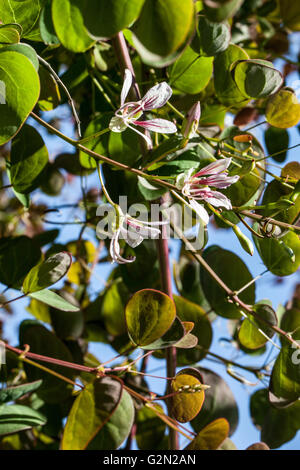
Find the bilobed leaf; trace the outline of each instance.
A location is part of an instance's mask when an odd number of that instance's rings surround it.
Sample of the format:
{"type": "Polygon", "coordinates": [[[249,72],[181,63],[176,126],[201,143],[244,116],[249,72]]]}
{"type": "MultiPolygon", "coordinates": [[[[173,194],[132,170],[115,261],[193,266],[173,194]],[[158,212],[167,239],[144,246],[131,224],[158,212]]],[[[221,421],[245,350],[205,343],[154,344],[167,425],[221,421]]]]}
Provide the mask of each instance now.
{"type": "Polygon", "coordinates": [[[21,43],[19,44],[13,44],[7,45],[1,48],[1,52],[10,51],[18,52],[18,53],[22,54],[29,59],[36,70],[37,72],[39,68],[39,61],[35,49],[29,45],[25,43],[21,43]]]}
{"type": "Polygon", "coordinates": [[[105,325],[107,330],[111,335],[116,336],[126,333],[125,315],[124,313],[126,304],[129,298],[129,292],[126,286],[123,282],[115,282],[108,288],[104,295],[100,313],[101,311],[101,319],[103,319],[105,325]]]}
{"type": "Polygon", "coordinates": [[[183,423],[191,421],[199,412],[203,404],[205,395],[203,390],[196,388],[201,386],[201,381],[194,376],[187,373],[185,373],[183,369],[171,382],[173,392],[180,392],[171,397],[172,409],[172,416],[179,422],[183,423]]]}
{"type": "Polygon", "coordinates": [[[87,0],[83,7],[84,23],[90,35],[95,38],[107,38],[116,35],[118,32],[131,25],[138,17],[144,4],[145,0],[111,0],[108,2],[105,0],[87,0]]]}
{"type": "Polygon", "coordinates": [[[197,94],[205,88],[211,78],[213,70],[213,58],[200,56],[189,46],[188,46],[180,57],[170,68],[170,84],[181,91],[190,94],[197,94]]]}
{"type": "Polygon", "coordinates": [[[42,8],[39,20],[39,26],[40,34],[42,39],[45,44],[50,45],[59,44],[59,40],[56,35],[53,23],[51,11],[51,0],[46,0],[45,3],[44,7],[42,8]]]}
{"type": "Polygon", "coordinates": [[[296,95],[294,91],[290,89],[281,89],[279,92],[272,96],[268,99],[265,113],[266,115],[266,119],[270,125],[282,129],[286,129],[297,125],[300,120],[300,104],[296,95]]]}
{"type": "Polygon", "coordinates": [[[185,336],[185,329],[183,323],[176,316],[173,323],[167,332],[160,338],[153,342],[142,347],[143,349],[148,350],[155,350],[164,349],[173,345],[177,345],[177,343],[181,341],[185,336]]]}
{"type": "Polygon", "coordinates": [[[17,28],[18,25],[17,25],[13,23],[10,24],[0,25],[0,44],[11,44],[18,43],[20,40],[20,32],[19,28],[17,28]]]}
{"type": "Polygon", "coordinates": [[[239,9],[243,0],[203,0],[204,11],[207,17],[212,21],[221,22],[233,16],[235,12],[239,9]]]}
{"type": "Polygon", "coordinates": [[[28,393],[30,393],[38,389],[40,386],[42,382],[41,380],[37,380],[37,381],[29,383],[27,383],[15,386],[8,386],[10,387],[0,389],[0,403],[3,403],[17,400],[23,396],[28,393]]]}
{"type": "Polygon", "coordinates": [[[216,94],[221,103],[227,106],[243,106],[250,100],[238,88],[232,76],[231,70],[232,64],[239,60],[245,60],[249,59],[248,55],[243,49],[238,46],[231,44],[227,49],[216,56],[214,62],[214,79],[216,94]]]}
{"type": "Polygon", "coordinates": [[[195,38],[192,44],[193,49],[197,52],[203,53],[208,56],[214,56],[221,52],[225,51],[228,47],[231,39],[231,35],[229,23],[215,23],[208,20],[204,15],[200,15],[197,29],[198,37],[195,38]]]}
{"type": "Polygon", "coordinates": [[[0,435],[6,435],[22,431],[28,429],[30,429],[35,426],[43,426],[47,421],[46,417],[37,411],[27,406],[19,405],[0,405],[0,435]]]}
{"type": "Polygon", "coordinates": [[[164,293],[151,289],[145,289],[135,293],[129,301],[126,307],[125,314],[129,336],[136,345],[143,346],[150,344],[163,336],[171,326],[176,316],[176,311],[174,302],[164,293]]]}
{"type": "Polygon", "coordinates": [[[29,294],[38,291],[42,290],[54,284],[62,278],[68,271],[72,263],[72,257],[70,253],[66,252],[60,252],[49,257],[40,263],[36,266],[32,268],[24,280],[22,289],[25,294],[29,294]]]}
{"type": "Polygon", "coordinates": [[[265,142],[269,155],[277,154],[272,156],[273,160],[280,163],[285,161],[287,154],[287,150],[289,146],[289,135],[287,129],[281,129],[271,126],[265,131],[264,139],[265,137],[265,142]]]}
{"type": "Polygon", "coordinates": [[[68,312],[76,312],[80,310],[81,309],[77,306],[72,304],[62,297],[54,292],[50,290],[46,289],[43,289],[38,291],[30,293],[29,296],[30,297],[46,304],[56,309],[68,312]]]}
{"type": "MultiPolygon", "coordinates": [[[[293,308],[286,310],[284,314],[281,319],[280,327],[286,332],[291,335],[294,339],[299,340],[300,338],[300,310],[297,308],[293,308]]],[[[280,337],[280,338],[282,345],[288,345],[288,340],[284,337],[280,337]]],[[[299,355],[300,357],[300,352],[299,355]]]]}
{"type": "Polygon", "coordinates": [[[247,318],[243,322],[240,328],[238,335],[239,340],[243,347],[250,349],[258,349],[263,346],[267,342],[267,338],[261,333],[260,333],[259,329],[261,330],[270,338],[274,335],[274,331],[263,322],[258,319],[261,317],[273,326],[277,326],[277,317],[275,312],[269,305],[258,303],[252,307],[258,316],[258,317],[249,314],[247,318]]]}
{"type": "Polygon", "coordinates": [[[265,61],[258,59],[253,60],[246,60],[238,61],[234,66],[232,72],[235,81],[241,93],[250,98],[264,98],[276,92],[283,85],[283,78],[280,72],[273,66],[272,62],[265,61]]]}
{"type": "Polygon", "coordinates": [[[44,67],[40,67],[39,72],[40,81],[41,85],[41,90],[39,98],[38,103],[39,108],[43,111],[48,111],[53,109],[57,107],[60,103],[61,97],[58,85],[53,75],[48,72],[44,67]]]}
{"type": "MultiPolygon", "coordinates": [[[[258,250],[260,256],[263,262],[270,272],[278,276],[287,276],[292,274],[298,270],[300,263],[300,241],[298,235],[292,232],[288,232],[287,234],[279,238],[263,238],[253,237],[254,242],[258,250]]],[[[258,230],[259,226],[256,222],[254,225],[254,230],[258,230]]]]}
{"type": "Polygon", "coordinates": [[[260,389],[251,396],[250,407],[251,416],[254,423],[261,431],[260,439],[268,445],[272,449],[278,448],[293,438],[299,429],[300,425],[300,402],[298,400],[292,405],[279,409],[271,405],[268,399],[268,389],[260,389]]]}
{"type": "Polygon", "coordinates": [[[281,15],[283,20],[286,27],[293,31],[300,31],[300,7],[298,2],[291,2],[288,0],[279,0],[280,10],[281,15]]]}
{"type": "Polygon", "coordinates": [[[21,193],[25,194],[37,188],[41,183],[44,171],[48,163],[48,151],[42,138],[38,131],[32,126],[25,124],[15,138],[13,139],[11,148],[10,175],[11,182],[15,190],[21,193]]]}
{"type": "Polygon", "coordinates": [[[133,422],[134,410],[132,401],[130,396],[122,387],[120,382],[109,377],[96,380],[86,386],[84,390],[80,392],[74,403],[68,418],[62,441],[62,450],[81,450],[94,448],[98,450],[115,449],[120,445],[127,436],[131,428],[133,422]]]}
{"type": "Polygon", "coordinates": [[[139,18],[133,28],[133,32],[141,43],[151,52],[164,56],[169,55],[177,50],[184,42],[189,33],[194,17],[194,6],[192,0],[187,0],[183,2],[180,0],[146,0],[143,7],[139,18]]]}
{"type": "Polygon", "coordinates": [[[2,0],[0,7],[0,18],[4,24],[11,23],[16,23],[21,25],[23,31],[22,33],[22,37],[26,37],[33,29],[37,22],[43,2],[43,0],[2,0]]]}
{"type": "Polygon", "coordinates": [[[29,59],[22,54],[14,51],[7,51],[1,52],[0,48],[0,101],[1,105],[0,124],[0,145],[4,144],[12,138],[17,132],[26,119],[28,115],[32,110],[38,99],[40,90],[39,78],[37,72],[29,59]]]}
{"type": "Polygon", "coordinates": [[[212,330],[210,322],[202,308],[196,304],[182,297],[175,295],[174,299],[176,307],[177,315],[182,322],[193,322],[194,326],[191,333],[198,339],[197,343],[199,347],[190,349],[180,350],[177,351],[177,356],[178,364],[182,365],[186,365],[198,362],[206,355],[205,350],[208,350],[211,344],[212,338],[212,330]]]}
{"type": "Polygon", "coordinates": [[[191,425],[196,432],[200,431],[212,421],[218,418],[225,418],[228,422],[230,426],[229,435],[232,435],[235,431],[237,427],[239,418],[239,414],[236,400],[231,390],[228,385],[222,377],[216,373],[200,366],[198,369],[202,376],[205,384],[211,386],[205,392],[205,399],[200,413],[192,420],[191,425]]]}
{"type": "Polygon", "coordinates": [[[28,272],[35,264],[39,262],[41,255],[40,247],[34,240],[25,236],[19,236],[15,237],[3,237],[0,241],[0,282],[8,286],[20,287],[24,278],[28,272]]]}
{"type": "MultiPolygon", "coordinates": [[[[157,414],[150,408],[145,406],[139,410],[138,409],[136,420],[137,424],[136,435],[136,439],[139,449],[144,450],[152,450],[160,447],[160,445],[165,433],[166,425],[162,420],[158,418],[157,414]]],[[[160,412],[163,413],[163,410],[160,406],[160,412]]]]}
{"type": "Polygon", "coordinates": [[[184,450],[217,450],[225,440],[227,438],[229,430],[229,424],[225,418],[219,418],[209,424],[200,431],[198,435],[194,439],[184,450]]]}
{"type": "MultiPolygon", "coordinates": [[[[19,333],[19,339],[20,345],[29,344],[31,352],[60,359],[69,362],[74,362],[70,352],[65,345],[59,338],[38,322],[34,320],[26,320],[21,323],[19,333]]],[[[28,380],[33,381],[42,379],[42,385],[36,390],[36,394],[47,403],[58,403],[62,402],[72,395],[72,385],[48,373],[28,364],[24,363],[24,366],[28,380]]],[[[74,373],[71,369],[48,363],[47,368],[51,369],[61,374],[67,378],[71,379],[74,373]]]]}
{"type": "Polygon", "coordinates": [[[284,345],[281,350],[275,362],[272,372],[270,386],[271,391],[278,397],[290,400],[298,400],[300,395],[300,373],[299,360],[296,348],[293,348],[288,345],[284,345]]]}
{"type": "MultiPolygon", "coordinates": [[[[236,254],[214,245],[206,249],[203,254],[205,260],[216,273],[233,291],[237,291],[253,279],[247,267],[241,259],[236,254]]],[[[219,315],[226,318],[240,318],[240,311],[234,304],[228,301],[226,293],[210,275],[206,270],[201,267],[201,274],[200,276],[203,290],[206,298],[215,312],[219,315]]],[[[255,301],[255,284],[253,283],[238,296],[247,304],[253,304],[255,301]]]]}
{"type": "Polygon", "coordinates": [[[64,0],[64,3],[59,0],[52,0],[52,17],[55,30],[57,36],[63,45],[68,49],[74,52],[83,52],[90,48],[95,42],[95,40],[91,38],[84,24],[83,11],[85,4],[85,0],[64,0]]]}

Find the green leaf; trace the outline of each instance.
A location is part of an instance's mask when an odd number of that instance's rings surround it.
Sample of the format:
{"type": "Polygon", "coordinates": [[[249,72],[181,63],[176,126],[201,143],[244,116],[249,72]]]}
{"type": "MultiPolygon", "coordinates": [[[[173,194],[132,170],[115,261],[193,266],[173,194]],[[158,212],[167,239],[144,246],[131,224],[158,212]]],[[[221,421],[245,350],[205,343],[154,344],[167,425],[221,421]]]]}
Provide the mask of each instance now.
{"type": "Polygon", "coordinates": [[[281,16],[284,22],[285,26],[289,29],[293,31],[300,31],[300,7],[298,2],[291,2],[288,0],[279,0],[280,10],[281,16]]]}
{"type": "Polygon", "coordinates": [[[201,390],[201,382],[194,376],[187,373],[186,374],[183,368],[176,376],[171,383],[173,393],[180,392],[171,397],[172,411],[172,415],[178,422],[185,423],[191,421],[200,412],[205,397],[204,390],[201,390]]]}
{"type": "Polygon", "coordinates": [[[87,0],[83,6],[82,12],[84,17],[84,22],[87,29],[91,36],[98,39],[111,37],[131,25],[138,17],[144,4],[145,0],[111,0],[108,2],[105,0],[87,0]]]}
{"type": "Polygon", "coordinates": [[[0,25],[0,44],[11,44],[18,43],[20,40],[20,30],[16,24],[12,23],[10,24],[0,25]]]}
{"type": "Polygon", "coordinates": [[[68,271],[72,263],[72,257],[70,253],[66,252],[62,252],[55,254],[40,262],[39,264],[32,268],[24,280],[22,289],[25,294],[28,294],[45,289],[45,288],[49,287],[59,281],[68,271]]]}
{"type": "MultiPolygon", "coordinates": [[[[258,349],[265,345],[267,342],[267,338],[260,333],[259,329],[261,330],[271,339],[274,335],[274,331],[269,327],[262,321],[252,315],[248,314],[248,318],[244,320],[241,326],[238,334],[238,338],[243,347],[253,350],[258,349]]],[[[269,322],[272,326],[277,326],[277,317],[275,311],[268,305],[258,303],[252,307],[258,316],[269,322]]]]}
{"type": "Polygon", "coordinates": [[[284,345],[281,350],[275,362],[272,372],[270,384],[270,389],[277,397],[292,400],[298,400],[300,395],[300,378],[299,355],[297,349],[293,348],[289,345],[284,345]]]}
{"type": "Polygon", "coordinates": [[[40,259],[41,253],[39,246],[34,240],[25,236],[20,236],[16,237],[3,237],[0,241],[0,282],[8,286],[19,287],[27,273],[40,259]]]}
{"type": "Polygon", "coordinates": [[[9,141],[17,132],[32,110],[39,97],[40,87],[38,75],[30,60],[22,54],[14,51],[7,51],[1,52],[0,48],[0,100],[1,104],[0,125],[0,145],[9,141]]]}
{"type": "MultiPolygon", "coordinates": [[[[269,270],[269,271],[278,276],[287,276],[292,274],[298,270],[300,263],[300,241],[298,235],[292,232],[288,232],[287,234],[278,239],[276,238],[269,238],[267,237],[262,239],[257,237],[253,237],[254,242],[261,258],[264,264],[269,270]]],[[[255,231],[259,230],[259,226],[256,222],[253,227],[255,231]]]]}
{"type": "Polygon", "coordinates": [[[193,322],[194,326],[192,333],[198,340],[198,346],[195,348],[184,350],[178,350],[177,355],[178,365],[186,365],[198,362],[205,357],[207,351],[210,347],[212,340],[212,328],[209,320],[203,309],[196,304],[182,297],[176,295],[174,298],[177,314],[180,320],[184,322],[193,322]]]}
{"type": "Polygon", "coordinates": [[[272,96],[268,99],[265,113],[267,122],[276,128],[285,129],[292,127],[298,124],[300,120],[300,104],[297,97],[295,92],[290,89],[281,89],[279,92],[272,96]]]}
{"type": "Polygon", "coordinates": [[[107,450],[116,449],[127,439],[133,425],[135,412],[132,399],[129,393],[125,390],[123,390],[121,400],[116,410],[111,417],[105,424],[101,431],[89,445],[87,449],[90,450],[107,450]]]}
{"type": "Polygon", "coordinates": [[[238,88],[232,76],[231,70],[232,66],[236,61],[250,59],[246,52],[238,46],[231,44],[227,49],[216,56],[214,62],[214,81],[216,94],[221,103],[227,106],[236,106],[240,107],[245,105],[249,100],[238,88]]]}
{"type": "Polygon", "coordinates": [[[43,426],[46,422],[46,418],[41,413],[26,406],[20,405],[0,405],[0,435],[6,435],[30,429],[35,426],[43,426]]]}
{"type": "MultiPolygon", "coordinates": [[[[113,115],[111,112],[106,114],[102,114],[90,122],[87,127],[83,137],[85,139],[107,128],[108,128],[110,120],[113,115]]],[[[109,133],[100,136],[83,143],[84,146],[93,151],[97,153],[106,155],[108,153],[108,149],[109,133]]],[[[79,157],[81,165],[85,168],[89,169],[93,169],[97,168],[97,163],[95,159],[87,154],[80,150],[79,157]]]]}
{"type": "Polygon", "coordinates": [[[61,97],[58,85],[55,79],[51,73],[44,68],[40,67],[39,73],[41,88],[40,96],[39,97],[38,104],[39,108],[43,111],[49,111],[55,109],[60,103],[61,97]]]}
{"type": "Polygon", "coordinates": [[[0,17],[3,23],[17,23],[22,26],[23,33],[22,36],[24,37],[29,36],[29,34],[34,28],[38,20],[41,8],[43,4],[43,0],[2,0],[0,7],[0,17]]]}
{"type": "Polygon", "coordinates": [[[17,400],[23,396],[34,391],[38,389],[42,383],[42,382],[43,381],[39,380],[31,383],[27,383],[15,386],[8,386],[10,387],[0,389],[0,403],[3,403],[17,400]]]}
{"type": "Polygon", "coordinates": [[[283,85],[283,78],[281,73],[274,67],[272,63],[264,60],[254,59],[256,60],[244,60],[236,62],[232,71],[235,81],[242,94],[250,98],[264,98],[276,92],[283,85]]]}
{"type": "Polygon", "coordinates": [[[32,126],[25,124],[20,131],[17,136],[13,139],[11,148],[10,175],[11,183],[16,191],[25,194],[30,192],[37,188],[40,184],[49,159],[48,151],[42,138],[38,131],[32,126]]]}
{"type": "MultiPolygon", "coordinates": [[[[136,441],[139,449],[144,450],[153,450],[159,448],[160,444],[164,437],[166,425],[161,419],[157,417],[153,410],[145,406],[137,411],[136,422],[137,426],[136,431],[136,441]]],[[[160,406],[160,412],[163,413],[163,410],[160,406]]]]}
{"type": "Polygon", "coordinates": [[[83,450],[87,448],[95,447],[97,450],[114,449],[118,447],[127,436],[133,423],[134,411],[133,404],[130,396],[122,387],[121,382],[109,377],[105,377],[100,379],[96,379],[93,383],[88,384],[82,392],[80,392],[74,403],[67,420],[62,441],[62,450],[83,450]]]}
{"type": "Polygon", "coordinates": [[[188,46],[180,57],[171,67],[169,71],[170,77],[170,84],[182,92],[190,94],[197,94],[205,88],[211,78],[213,70],[213,58],[209,57],[202,57],[191,48],[188,46]]]}
{"type": "Polygon", "coordinates": [[[293,438],[296,434],[300,427],[300,404],[299,399],[295,404],[281,409],[277,409],[269,403],[268,396],[268,390],[264,389],[260,389],[251,396],[250,407],[251,416],[254,423],[261,431],[261,440],[265,442],[272,449],[278,448],[293,438]]]}
{"type": "Polygon", "coordinates": [[[103,319],[106,328],[109,334],[116,336],[124,334],[127,330],[126,331],[125,314],[125,307],[127,302],[129,298],[129,292],[126,286],[123,282],[115,282],[108,288],[104,295],[101,310],[101,319],[103,319]]]}
{"type": "Polygon", "coordinates": [[[225,418],[228,422],[230,426],[229,436],[233,434],[237,428],[239,416],[237,404],[234,396],[228,385],[221,376],[216,373],[205,368],[199,367],[198,369],[202,376],[204,383],[211,387],[205,391],[205,400],[200,413],[192,420],[191,425],[196,432],[200,431],[212,421],[218,418],[225,418]]]}
{"type": "Polygon", "coordinates": [[[212,21],[221,22],[228,18],[232,17],[242,4],[243,0],[203,0],[204,11],[207,17],[212,21]]]}
{"type": "Polygon", "coordinates": [[[208,56],[215,56],[219,53],[224,51],[228,48],[231,38],[231,34],[230,27],[229,23],[215,23],[210,21],[204,16],[200,14],[197,30],[197,35],[194,39],[192,45],[193,49],[197,52],[202,53],[208,56]]]}
{"type": "MultiPolygon", "coordinates": [[[[74,362],[70,352],[61,340],[38,322],[34,320],[26,320],[21,323],[19,333],[20,337],[19,341],[21,345],[30,344],[30,351],[38,354],[52,357],[69,362],[74,362]]],[[[72,389],[72,385],[46,372],[24,362],[24,366],[27,377],[30,381],[43,380],[42,384],[36,392],[41,399],[47,403],[58,403],[62,402],[71,396],[72,389]]],[[[73,378],[74,371],[68,368],[48,363],[46,367],[53,370],[70,379],[73,378]]]]}
{"type": "Polygon", "coordinates": [[[286,129],[281,129],[274,127],[270,126],[265,132],[264,136],[265,140],[266,147],[269,155],[277,154],[271,157],[277,162],[281,163],[285,161],[287,156],[287,150],[289,146],[289,135],[286,129]]]}
{"type": "Polygon", "coordinates": [[[64,0],[64,3],[59,0],[52,0],[52,18],[56,34],[63,46],[73,52],[84,52],[90,48],[95,42],[95,40],[91,38],[84,24],[83,13],[83,9],[85,4],[85,0],[64,0]]]}
{"type": "Polygon", "coordinates": [[[139,190],[144,198],[148,201],[152,201],[159,198],[161,196],[166,192],[166,188],[160,188],[153,185],[148,179],[138,176],[138,186],[139,190]]]}
{"type": "Polygon", "coordinates": [[[227,438],[229,430],[229,424],[225,418],[219,418],[209,424],[199,432],[199,434],[194,439],[184,450],[217,450],[225,440],[227,438]]]}
{"type": "Polygon", "coordinates": [[[126,307],[125,314],[128,333],[131,339],[136,345],[143,346],[150,344],[163,336],[171,326],[176,316],[176,311],[174,302],[165,294],[156,290],[150,289],[145,289],[135,293],[129,301],[126,307]]]}
{"type": "Polygon", "coordinates": [[[138,20],[134,25],[133,32],[141,43],[150,51],[158,55],[167,56],[176,51],[183,44],[189,33],[194,17],[194,6],[192,0],[187,0],[183,2],[180,0],[146,0],[138,20]]]}
{"type": "Polygon", "coordinates": [[[30,293],[29,296],[33,299],[37,300],[59,310],[69,312],[76,312],[80,310],[81,309],[77,306],[72,304],[62,297],[51,290],[44,289],[33,293],[30,293]]]}
{"type": "MultiPolygon", "coordinates": [[[[176,316],[173,323],[167,332],[163,336],[152,343],[145,345],[147,346],[142,346],[143,349],[148,350],[157,350],[164,349],[173,345],[177,345],[182,340],[186,337],[187,333],[185,331],[184,325],[176,316]]],[[[160,354],[158,352],[159,356],[160,358],[160,354]]]]}
{"type": "MultiPolygon", "coordinates": [[[[241,259],[235,254],[214,245],[206,249],[203,254],[205,260],[219,277],[225,282],[232,291],[238,291],[253,279],[247,267],[241,259]]],[[[219,315],[226,318],[240,318],[240,313],[239,308],[232,303],[228,302],[227,295],[225,292],[205,269],[201,267],[201,274],[200,276],[203,290],[207,300],[215,312],[219,315]]],[[[249,287],[239,294],[240,299],[247,304],[254,304],[255,300],[255,285],[253,282],[249,287]]]]}
{"type": "MultiPolygon", "coordinates": [[[[286,332],[291,335],[294,339],[299,340],[300,338],[300,309],[296,308],[292,308],[287,310],[286,310],[281,320],[280,327],[286,332]]],[[[285,338],[281,336],[280,338],[282,346],[283,345],[289,345],[289,343],[286,338],[285,338]]]]}
{"type": "Polygon", "coordinates": [[[59,40],[56,35],[53,23],[51,11],[51,0],[46,0],[45,5],[42,10],[40,15],[39,22],[39,27],[41,38],[45,44],[50,45],[52,45],[59,44],[59,40]]]}
{"type": "Polygon", "coordinates": [[[130,166],[134,166],[134,164],[141,153],[140,142],[138,134],[129,129],[125,132],[120,133],[112,132],[109,133],[108,150],[111,158],[115,160],[130,166]]]}
{"type": "Polygon", "coordinates": [[[39,67],[39,61],[35,49],[29,45],[24,43],[19,43],[21,44],[13,44],[2,47],[0,50],[1,53],[5,51],[13,51],[22,54],[30,60],[36,71],[38,71],[39,67]]]}

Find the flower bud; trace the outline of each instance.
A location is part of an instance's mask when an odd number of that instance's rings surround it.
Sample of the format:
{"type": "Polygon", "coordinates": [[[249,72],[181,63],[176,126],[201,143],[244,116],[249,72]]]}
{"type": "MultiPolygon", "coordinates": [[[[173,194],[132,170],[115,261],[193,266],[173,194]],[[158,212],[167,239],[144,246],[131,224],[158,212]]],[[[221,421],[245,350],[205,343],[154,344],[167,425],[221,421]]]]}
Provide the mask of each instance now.
{"type": "Polygon", "coordinates": [[[200,103],[198,100],[192,107],[188,112],[186,117],[183,122],[182,129],[182,133],[185,138],[185,139],[189,139],[196,131],[197,130],[201,114],[201,108],[200,103]]]}
{"type": "Polygon", "coordinates": [[[254,247],[252,243],[249,238],[245,235],[243,233],[239,228],[239,227],[235,225],[233,228],[233,230],[238,239],[240,244],[244,250],[252,256],[254,252],[254,247]]]}

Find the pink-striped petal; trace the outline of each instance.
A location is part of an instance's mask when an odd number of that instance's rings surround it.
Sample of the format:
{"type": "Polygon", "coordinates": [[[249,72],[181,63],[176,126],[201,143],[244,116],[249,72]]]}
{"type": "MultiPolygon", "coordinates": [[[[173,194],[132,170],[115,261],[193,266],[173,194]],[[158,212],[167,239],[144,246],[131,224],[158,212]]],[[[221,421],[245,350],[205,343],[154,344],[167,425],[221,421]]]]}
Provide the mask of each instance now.
{"type": "Polygon", "coordinates": [[[170,86],[166,82],[162,82],[152,87],[141,100],[142,105],[144,110],[150,110],[159,108],[165,105],[165,104],[170,98],[172,94],[172,90],[170,86]]]}
{"type": "Polygon", "coordinates": [[[175,133],[177,130],[175,124],[170,121],[163,119],[151,119],[153,120],[141,121],[132,121],[132,123],[138,126],[140,126],[150,131],[161,133],[175,133]]]}
{"type": "Polygon", "coordinates": [[[203,200],[212,205],[216,207],[223,207],[228,210],[232,209],[231,201],[223,194],[217,191],[213,191],[207,190],[204,189],[195,196],[194,195],[195,199],[199,199],[203,200]]]}
{"type": "Polygon", "coordinates": [[[208,225],[209,221],[209,216],[205,208],[194,199],[190,199],[189,203],[192,209],[198,216],[200,218],[204,225],[208,225]]]}
{"type": "Polygon", "coordinates": [[[226,158],[219,160],[208,165],[203,168],[193,176],[196,177],[204,175],[211,175],[220,173],[226,170],[229,166],[231,162],[231,158],[226,158]]]}
{"type": "Polygon", "coordinates": [[[200,184],[206,186],[213,186],[220,189],[224,189],[235,183],[239,180],[239,176],[238,175],[232,176],[227,176],[224,172],[224,174],[208,176],[208,177],[199,178],[198,180],[193,181],[192,185],[196,184],[200,184]]]}

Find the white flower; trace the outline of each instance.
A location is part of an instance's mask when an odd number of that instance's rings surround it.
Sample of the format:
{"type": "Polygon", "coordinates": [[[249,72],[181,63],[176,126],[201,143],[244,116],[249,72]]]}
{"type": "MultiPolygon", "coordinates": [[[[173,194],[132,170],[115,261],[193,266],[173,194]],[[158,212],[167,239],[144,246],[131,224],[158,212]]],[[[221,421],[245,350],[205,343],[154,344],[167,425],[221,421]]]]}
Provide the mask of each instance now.
{"type": "Polygon", "coordinates": [[[121,94],[121,107],[115,112],[115,116],[110,120],[109,128],[114,132],[122,132],[128,128],[133,130],[143,137],[150,146],[151,144],[150,139],[144,134],[131,125],[139,126],[151,131],[162,133],[175,133],[177,130],[176,126],[170,121],[158,118],[145,121],[139,120],[138,119],[144,112],[162,107],[170,98],[172,94],[172,90],[166,82],[159,83],[151,88],[142,99],[136,102],[124,102],[127,96],[131,87],[133,78],[130,69],[125,69],[124,81],[121,94]]]}
{"type": "Polygon", "coordinates": [[[120,264],[130,263],[135,261],[135,257],[125,258],[121,256],[119,239],[124,239],[127,244],[133,248],[137,247],[145,239],[157,239],[160,234],[160,230],[157,226],[167,223],[162,221],[153,222],[143,221],[133,218],[128,214],[124,215],[119,207],[118,221],[118,225],[113,234],[110,245],[110,255],[112,259],[112,262],[116,262],[120,264]]]}
{"type": "Polygon", "coordinates": [[[225,158],[212,163],[203,168],[192,176],[193,169],[186,174],[180,174],[177,178],[176,184],[178,189],[180,189],[183,195],[189,199],[189,204],[193,210],[197,213],[205,225],[207,225],[209,220],[209,216],[205,208],[196,201],[198,200],[202,200],[216,207],[223,207],[228,210],[233,209],[230,201],[224,194],[214,190],[212,190],[210,186],[217,188],[223,189],[237,182],[240,177],[237,175],[228,177],[227,170],[231,162],[231,158],[225,158]]]}

